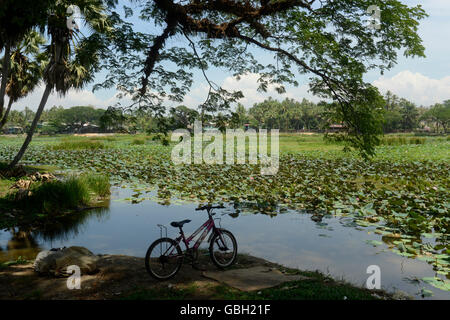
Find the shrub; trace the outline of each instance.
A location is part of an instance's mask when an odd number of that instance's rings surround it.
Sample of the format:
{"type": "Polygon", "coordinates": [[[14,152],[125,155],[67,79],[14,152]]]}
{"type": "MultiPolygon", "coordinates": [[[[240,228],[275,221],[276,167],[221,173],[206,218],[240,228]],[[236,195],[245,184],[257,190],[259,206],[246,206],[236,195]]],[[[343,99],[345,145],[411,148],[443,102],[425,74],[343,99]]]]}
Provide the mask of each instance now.
{"type": "Polygon", "coordinates": [[[36,209],[40,212],[49,214],[57,211],[75,208],[81,205],[86,205],[90,202],[91,198],[90,192],[87,184],[77,177],[70,177],[63,181],[56,180],[54,181],[43,183],[33,185],[31,189],[32,194],[29,198],[24,200],[27,202],[25,206],[29,208],[36,209]]]}
{"type": "Polygon", "coordinates": [[[113,142],[117,140],[115,137],[111,136],[98,136],[96,137],[91,137],[90,140],[93,141],[104,141],[113,142]]]}
{"type": "Polygon", "coordinates": [[[135,138],[137,139],[135,139],[130,143],[133,145],[144,145],[146,141],[145,139],[135,138]]]}
{"type": "Polygon", "coordinates": [[[164,135],[160,133],[157,134],[152,137],[153,142],[154,141],[158,141],[161,140],[164,135]]]}
{"type": "Polygon", "coordinates": [[[415,145],[421,144],[425,144],[426,140],[427,139],[423,138],[415,137],[416,138],[411,138],[409,142],[411,143],[409,144],[417,144],[415,145]]]}
{"type": "Polygon", "coordinates": [[[86,183],[89,189],[97,195],[101,197],[104,197],[110,194],[110,182],[108,177],[106,176],[95,174],[88,174],[83,176],[82,177],[82,178],[86,183]]]}
{"type": "Polygon", "coordinates": [[[105,149],[106,147],[102,142],[96,141],[84,140],[86,141],[65,141],[53,146],[51,146],[51,149],[56,150],[72,150],[83,149],[94,150],[105,149]]]}
{"type": "Polygon", "coordinates": [[[153,137],[152,140],[155,141],[159,141],[157,140],[161,141],[162,145],[167,146],[170,144],[169,141],[168,137],[166,135],[159,133],[153,137]]]}
{"type": "Polygon", "coordinates": [[[57,180],[46,182],[32,184],[30,190],[32,195],[20,200],[15,200],[15,194],[9,194],[6,199],[11,205],[19,207],[27,211],[36,212],[40,214],[51,214],[60,213],[65,210],[75,209],[81,206],[88,206],[92,201],[94,196],[99,196],[104,197],[110,193],[110,185],[108,177],[97,175],[88,174],[77,177],[71,176],[64,180],[57,180]]]}
{"type": "Polygon", "coordinates": [[[409,138],[409,139],[403,136],[392,136],[388,137],[384,137],[381,141],[381,144],[384,145],[390,145],[388,146],[397,145],[418,144],[425,144],[426,142],[426,138],[415,137],[409,138]]]}

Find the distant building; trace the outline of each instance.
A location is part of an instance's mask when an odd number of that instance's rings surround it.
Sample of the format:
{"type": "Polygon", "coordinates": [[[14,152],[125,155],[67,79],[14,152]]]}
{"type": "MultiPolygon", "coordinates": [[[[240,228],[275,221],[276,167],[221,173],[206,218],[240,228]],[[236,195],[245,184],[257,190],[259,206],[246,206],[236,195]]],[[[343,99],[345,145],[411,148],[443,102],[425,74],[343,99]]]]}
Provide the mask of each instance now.
{"type": "Polygon", "coordinates": [[[4,133],[7,134],[20,134],[24,133],[24,131],[22,127],[16,126],[11,126],[13,127],[8,127],[4,129],[4,133]]]}
{"type": "Polygon", "coordinates": [[[346,130],[346,127],[344,125],[340,124],[332,124],[328,127],[327,132],[332,133],[337,132],[341,132],[346,130]]]}
{"type": "Polygon", "coordinates": [[[101,131],[101,130],[100,126],[89,123],[85,123],[82,128],[79,128],[78,133],[100,133],[101,131]]]}

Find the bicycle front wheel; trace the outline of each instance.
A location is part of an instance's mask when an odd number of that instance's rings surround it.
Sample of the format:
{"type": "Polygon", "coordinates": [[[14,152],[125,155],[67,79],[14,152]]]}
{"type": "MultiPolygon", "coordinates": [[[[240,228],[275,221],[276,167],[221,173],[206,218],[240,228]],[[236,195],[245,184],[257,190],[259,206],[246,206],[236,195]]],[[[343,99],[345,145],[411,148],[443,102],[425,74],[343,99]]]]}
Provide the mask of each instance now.
{"type": "Polygon", "coordinates": [[[160,238],[152,243],[147,251],[145,259],[145,265],[147,270],[151,276],[159,280],[166,280],[175,276],[180,269],[183,261],[183,256],[182,251],[178,243],[172,239],[168,238],[160,238]]]}
{"type": "Polygon", "coordinates": [[[231,266],[235,262],[237,255],[237,242],[234,236],[230,231],[223,229],[218,229],[214,236],[212,237],[209,250],[211,259],[216,266],[220,268],[225,268],[231,266]]]}

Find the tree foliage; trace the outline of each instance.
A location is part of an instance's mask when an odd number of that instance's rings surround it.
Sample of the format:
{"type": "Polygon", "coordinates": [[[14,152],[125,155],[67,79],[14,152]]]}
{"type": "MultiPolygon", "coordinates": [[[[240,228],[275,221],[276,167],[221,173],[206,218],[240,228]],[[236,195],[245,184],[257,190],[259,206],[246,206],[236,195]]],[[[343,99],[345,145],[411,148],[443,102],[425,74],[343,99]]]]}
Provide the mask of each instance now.
{"type": "Polygon", "coordinates": [[[45,52],[49,61],[43,72],[43,80],[45,84],[45,89],[24,143],[8,167],[13,168],[20,160],[28,147],[46,104],[50,94],[54,89],[59,95],[64,95],[71,89],[80,89],[93,80],[95,72],[99,70],[99,50],[104,49],[105,39],[109,29],[105,8],[102,0],[58,0],[50,3],[46,11],[45,24],[49,42],[45,52]],[[67,28],[68,6],[77,5],[83,15],[83,23],[92,31],[87,37],[79,31],[67,28]]]}
{"type": "Polygon", "coordinates": [[[446,100],[441,104],[436,104],[433,106],[423,114],[422,119],[434,123],[434,124],[438,133],[441,127],[444,134],[448,132],[448,128],[450,124],[450,100],[446,100]]]}
{"type": "MultiPolygon", "coordinates": [[[[165,101],[170,100],[181,102],[191,86],[193,79],[192,69],[200,69],[209,85],[206,101],[200,105],[202,113],[223,111],[242,97],[242,91],[229,92],[209,79],[206,70],[211,67],[224,69],[238,77],[247,73],[259,73],[259,90],[264,91],[272,84],[280,92],[285,92],[285,84],[298,85],[298,75],[309,75],[310,90],[318,96],[333,101],[329,106],[330,110],[345,123],[348,130],[345,140],[361,151],[364,156],[372,155],[381,130],[383,101],[377,89],[364,81],[363,75],[370,70],[387,71],[395,65],[401,49],[405,56],[424,56],[424,48],[417,32],[419,23],[426,15],[421,6],[411,7],[404,4],[399,0],[351,0],[347,1],[325,0],[287,0],[235,1],[227,0],[205,1],[144,0],[136,1],[141,19],[149,26],[154,25],[152,33],[136,32],[131,24],[116,14],[114,20],[118,26],[112,49],[105,58],[105,67],[111,71],[105,81],[95,88],[117,86],[134,101],[131,107],[150,107],[157,115],[162,113],[165,101]],[[367,22],[371,15],[367,10],[370,5],[377,5],[381,10],[381,27],[378,31],[369,27],[367,22]],[[264,58],[270,55],[272,59],[268,61],[264,58]]],[[[126,18],[133,15],[131,8],[125,8],[126,18]]],[[[118,1],[110,1],[113,6],[118,1]]]]}

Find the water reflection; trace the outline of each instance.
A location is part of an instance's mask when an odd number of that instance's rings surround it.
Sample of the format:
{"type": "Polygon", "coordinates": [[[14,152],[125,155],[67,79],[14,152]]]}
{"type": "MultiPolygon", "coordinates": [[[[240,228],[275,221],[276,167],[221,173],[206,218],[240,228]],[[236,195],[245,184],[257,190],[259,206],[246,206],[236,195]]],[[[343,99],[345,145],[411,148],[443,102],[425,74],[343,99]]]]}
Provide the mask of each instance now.
{"type": "MultiPolygon", "coordinates": [[[[387,290],[400,289],[414,296],[422,287],[432,290],[435,294],[434,299],[450,299],[450,293],[435,289],[425,284],[406,280],[425,277],[432,277],[436,274],[426,262],[400,256],[390,251],[388,247],[392,240],[374,233],[371,228],[362,228],[353,222],[353,218],[343,217],[339,218],[321,214],[304,214],[273,207],[277,215],[258,214],[259,208],[251,204],[239,203],[219,211],[215,218],[221,218],[220,223],[223,227],[232,231],[238,240],[239,252],[246,253],[288,266],[308,270],[318,270],[346,280],[358,285],[364,285],[368,276],[366,272],[369,265],[379,265],[382,273],[382,287],[387,290]],[[384,244],[377,246],[369,245],[369,241],[384,241],[384,244]]],[[[0,261],[12,260],[20,256],[31,259],[42,249],[75,245],[87,247],[95,253],[123,254],[143,257],[150,243],[160,236],[157,224],[169,225],[170,221],[188,219],[193,221],[185,226],[185,233],[191,233],[207,219],[205,212],[194,211],[196,204],[190,204],[163,206],[151,201],[144,201],[137,204],[118,200],[130,197],[133,190],[114,188],[109,209],[99,209],[68,216],[56,224],[49,223],[38,229],[17,229],[0,232],[0,261]]],[[[177,230],[169,227],[169,237],[175,237],[177,230]]]]}
{"type": "Polygon", "coordinates": [[[91,220],[106,221],[109,216],[109,205],[106,206],[87,210],[73,214],[66,215],[55,222],[50,221],[36,229],[33,233],[44,241],[46,242],[61,241],[65,241],[83,234],[91,220]]]}
{"type": "Polygon", "coordinates": [[[100,222],[108,218],[109,214],[109,199],[102,203],[102,207],[87,210],[83,210],[76,213],[72,213],[61,217],[56,220],[41,221],[39,226],[31,225],[19,226],[8,229],[0,233],[0,262],[15,260],[19,258],[28,259],[33,259],[42,249],[39,245],[40,241],[44,243],[43,247],[48,248],[49,243],[51,248],[53,242],[63,242],[83,235],[91,221],[95,219],[100,222]],[[5,237],[8,233],[10,237],[6,242],[5,251],[2,247],[5,242],[5,237]]]}
{"type": "Polygon", "coordinates": [[[33,235],[29,230],[25,230],[18,228],[9,228],[5,233],[10,236],[6,242],[4,250],[0,244],[0,262],[15,260],[19,257],[32,257],[36,255],[40,250],[38,243],[33,235]]]}

